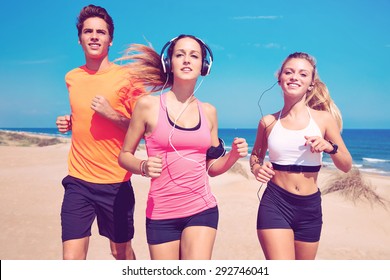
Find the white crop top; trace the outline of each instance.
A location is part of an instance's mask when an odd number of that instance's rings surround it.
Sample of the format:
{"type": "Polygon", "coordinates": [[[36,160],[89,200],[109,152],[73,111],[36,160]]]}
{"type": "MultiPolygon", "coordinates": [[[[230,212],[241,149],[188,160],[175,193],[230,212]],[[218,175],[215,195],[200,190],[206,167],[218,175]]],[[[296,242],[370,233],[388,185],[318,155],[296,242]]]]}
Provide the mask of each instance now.
{"type": "Polygon", "coordinates": [[[310,145],[305,146],[306,141],[305,136],[318,136],[323,137],[321,131],[316,123],[313,119],[308,108],[308,112],[310,117],[309,123],[306,128],[299,130],[290,130],[283,127],[280,121],[281,111],[277,121],[272,130],[268,138],[268,146],[269,158],[272,163],[283,165],[293,165],[316,166],[322,165],[322,153],[312,153],[310,149],[310,145]]]}

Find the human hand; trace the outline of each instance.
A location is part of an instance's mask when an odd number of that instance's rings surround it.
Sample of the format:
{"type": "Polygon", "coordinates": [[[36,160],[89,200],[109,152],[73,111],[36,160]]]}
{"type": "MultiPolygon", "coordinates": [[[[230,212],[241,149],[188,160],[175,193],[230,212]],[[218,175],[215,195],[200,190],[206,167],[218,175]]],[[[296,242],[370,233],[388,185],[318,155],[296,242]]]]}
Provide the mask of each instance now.
{"type": "Polygon", "coordinates": [[[245,138],[235,138],[233,141],[232,145],[232,149],[231,151],[239,157],[242,158],[242,157],[246,157],[248,154],[248,145],[245,138]]]}
{"type": "Polygon", "coordinates": [[[116,112],[115,111],[110,104],[106,98],[102,96],[98,95],[94,97],[91,102],[91,109],[103,116],[104,117],[108,118],[107,117],[112,114],[116,112]]]}
{"type": "Polygon", "coordinates": [[[145,164],[144,171],[145,171],[145,175],[152,178],[156,178],[160,176],[162,171],[162,156],[159,155],[154,157],[149,157],[145,164]]]}
{"type": "Polygon", "coordinates": [[[261,182],[262,183],[267,183],[275,174],[275,172],[273,170],[272,163],[270,162],[265,162],[261,165],[259,164],[254,166],[252,172],[257,180],[261,182]]]}
{"type": "Polygon", "coordinates": [[[314,153],[319,153],[325,151],[325,152],[329,152],[333,150],[333,146],[328,141],[321,137],[317,136],[305,136],[306,142],[305,141],[305,146],[310,145],[311,152],[314,153]]]}
{"type": "Polygon", "coordinates": [[[71,130],[72,129],[71,116],[69,115],[66,115],[62,116],[58,116],[56,121],[56,125],[60,133],[65,133],[71,130]]]}

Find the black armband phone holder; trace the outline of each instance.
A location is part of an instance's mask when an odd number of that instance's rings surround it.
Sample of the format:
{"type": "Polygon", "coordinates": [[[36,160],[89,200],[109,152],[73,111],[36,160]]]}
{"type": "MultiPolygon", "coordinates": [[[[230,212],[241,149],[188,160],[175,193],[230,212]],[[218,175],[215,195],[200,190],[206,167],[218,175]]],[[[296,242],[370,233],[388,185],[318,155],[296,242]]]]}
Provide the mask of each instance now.
{"type": "Polygon", "coordinates": [[[207,151],[206,156],[206,160],[215,159],[216,159],[225,155],[226,151],[224,147],[224,143],[222,139],[221,138],[217,138],[219,139],[219,145],[216,147],[211,146],[207,151]]]}

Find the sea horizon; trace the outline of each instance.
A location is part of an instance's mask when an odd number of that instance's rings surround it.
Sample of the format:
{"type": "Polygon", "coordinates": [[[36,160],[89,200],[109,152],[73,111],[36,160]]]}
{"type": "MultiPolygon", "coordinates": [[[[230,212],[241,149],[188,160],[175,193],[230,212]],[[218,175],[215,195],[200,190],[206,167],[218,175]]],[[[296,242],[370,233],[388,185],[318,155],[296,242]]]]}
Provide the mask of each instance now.
{"type": "MultiPolygon", "coordinates": [[[[365,129],[352,128],[350,129],[344,129],[342,133],[343,139],[353,158],[353,165],[363,171],[386,176],[390,176],[390,140],[390,129],[375,129],[371,128],[365,129]]],[[[249,149],[249,153],[251,152],[255,141],[257,129],[255,128],[219,128],[219,137],[224,140],[226,149],[230,151],[232,142],[235,137],[242,137],[246,139],[249,149]]],[[[62,134],[55,128],[0,128],[0,130],[7,131],[23,132],[41,135],[47,135],[57,137],[71,138],[71,133],[62,134]]],[[[323,165],[330,168],[335,168],[335,167],[329,155],[324,154],[323,159],[323,165]]]]}

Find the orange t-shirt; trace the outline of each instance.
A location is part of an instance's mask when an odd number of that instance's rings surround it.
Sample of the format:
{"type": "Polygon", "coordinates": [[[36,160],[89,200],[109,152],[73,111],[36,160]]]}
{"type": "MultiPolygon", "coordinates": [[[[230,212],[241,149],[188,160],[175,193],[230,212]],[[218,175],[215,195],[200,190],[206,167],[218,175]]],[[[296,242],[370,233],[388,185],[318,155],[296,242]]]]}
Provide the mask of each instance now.
{"type": "Polygon", "coordinates": [[[105,184],[123,182],[130,179],[131,174],[119,166],[118,161],[118,156],[123,143],[126,132],[114,124],[91,109],[91,101],[97,95],[104,96],[115,110],[130,118],[132,110],[135,101],[130,96],[140,94],[138,90],[123,90],[126,86],[128,89],[130,83],[126,76],[126,68],[113,63],[109,68],[98,72],[93,72],[89,70],[84,66],[74,69],[67,73],[65,79],[68,90],[71,109],[72,131],[72,141],[68,159],[69,176],[70,175],[88,182],[105,184]]]}

